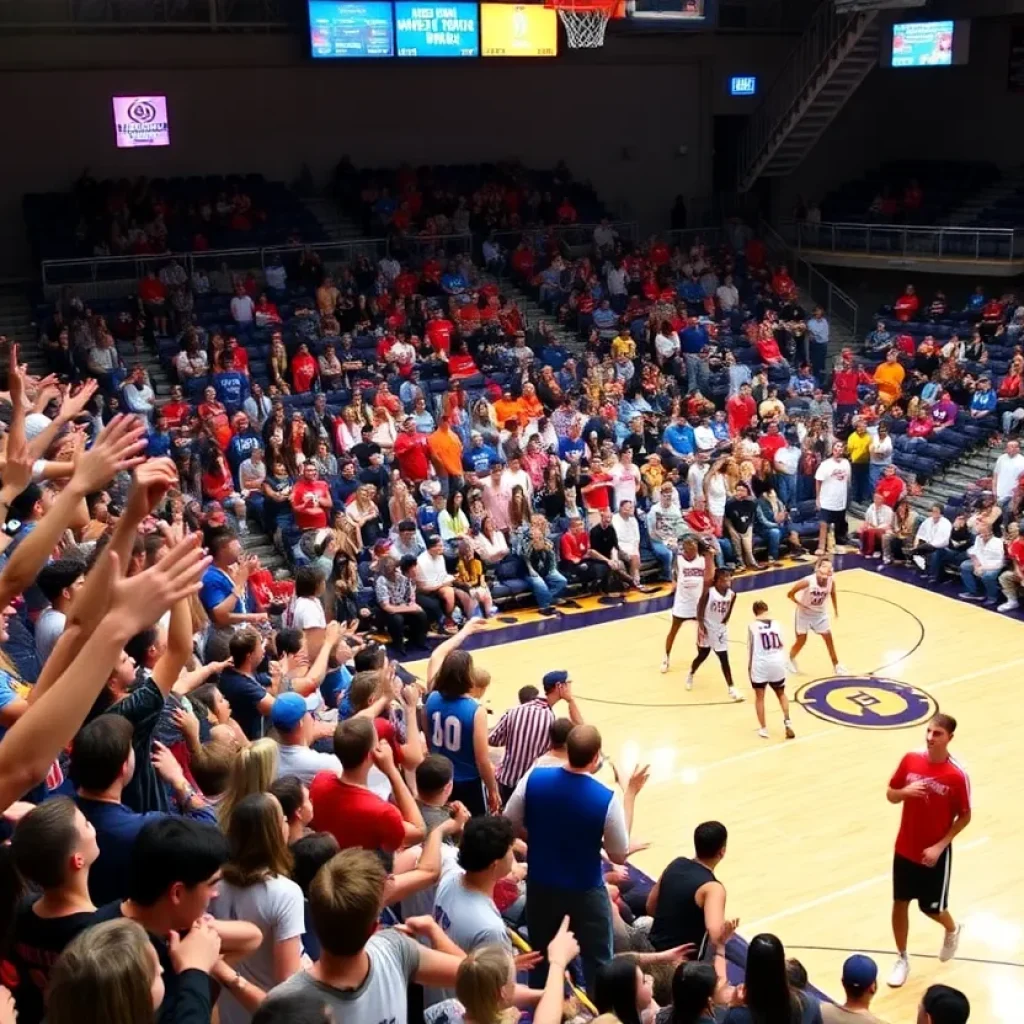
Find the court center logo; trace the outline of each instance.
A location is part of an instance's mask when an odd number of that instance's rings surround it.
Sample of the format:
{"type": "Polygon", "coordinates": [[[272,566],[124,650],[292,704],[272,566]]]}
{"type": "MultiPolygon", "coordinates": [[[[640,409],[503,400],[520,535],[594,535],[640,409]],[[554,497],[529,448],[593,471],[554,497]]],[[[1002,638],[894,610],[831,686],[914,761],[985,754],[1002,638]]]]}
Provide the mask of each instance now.
{"type": "Polygon", "coordinates": [[[938,704],[931,695],[917,687],[890,679],[871,677],[844,676],[813,681],[802,686],[795,694],[795,699],[810,713],[824,720],[849,727],[869,729],[897,729],[911,726],[927,721],[938,711],[938,704]]]}

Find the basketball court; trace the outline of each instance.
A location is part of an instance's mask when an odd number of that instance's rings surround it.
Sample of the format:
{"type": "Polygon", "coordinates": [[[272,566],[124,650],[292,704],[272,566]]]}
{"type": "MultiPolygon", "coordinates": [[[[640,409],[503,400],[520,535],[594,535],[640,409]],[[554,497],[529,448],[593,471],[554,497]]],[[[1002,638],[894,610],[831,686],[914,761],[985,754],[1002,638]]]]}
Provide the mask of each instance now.
{"type": "MultiPolygon", "coordinates": [[[[659,672],[670,615],[661,598],[608,608],[485,631],[473,658],[493,675],[487,701],[496,716],[516,701],[517,689],[553,669],[568,669],[584,716],[602,732],[605,751],[624,772],[639,762],[651,765],[651,777],[637,804],[633,838],[652,844],[631,862],[654,878],[675,855],[692,853],[692,828],[703,819],[720,819],[730,830],[729,848],[718,874],[728,889],[728,916],[738,916],[743,937],[773,931],[808,969],[814,985],[841,998],[840,966],[849,952],[869,952],[879,963],[881,988],[872,1009],[885,1020],[912,1021],[922,991],[935,980],[958,986],[972,999],[972,1020],[1024,1022],[1024,829],[1017,809],[1024,721],[1018,682],[1024,663],[1022,623],[890,577],[865,565],[836,572],[840,617],[832,624],[839,656],[851,675],[835,680],[823,642],[812,634],[800,659],[801,675],[788,681],[797,739],[784,740],[781,715],[771,693],[767,697],[769,740],[759,739],[746,669],[745,635],[754,599],[764,599],[792,641],[793,606],[785,597],[792,580],[810,572],[810,565],[778,573],[742,578],[730,626],[732,668],[745,703],[729,702],[716,658],[704,662],[689,693],[683,684],[695,647],[695,624],[686,623],[677,638],[670,673],[659,672]],[[905,751],[923,747],[924,723],[938,707],[960,722],[951,750],[970,773],[974,802],[972,822],[955,845],[950,909],[965,926],[957,961],[938,964],[941,929],[911,909],[911,976],[904,989],[890,990],[884,983],[895,956],[889,924],[892,852],[900,810],[885,800],[887,781],[905,751]],[[540,636],[502,641],[533,628],[548,630],[540,636]]],[[[423,663],[406,666],[422,677],[423,663]]]]}

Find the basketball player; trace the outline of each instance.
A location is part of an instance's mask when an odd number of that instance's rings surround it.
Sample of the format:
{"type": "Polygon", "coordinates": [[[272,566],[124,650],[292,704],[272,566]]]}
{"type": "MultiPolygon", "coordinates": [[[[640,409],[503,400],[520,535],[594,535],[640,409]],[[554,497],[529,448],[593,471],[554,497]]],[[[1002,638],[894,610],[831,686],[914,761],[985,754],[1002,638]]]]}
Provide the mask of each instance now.
{"type": "Polygon", "coordinates": [[[947,714],[934,714],[926,727],[926,750],[906,753],[891,779],[886,794],[889,802],[903,805],[893,864],[893,893],[892,926],[899,956],[887,981],[891,987],[900,987],[906,982],[910,968],[907,952],[909,925],[909,902],[916,900],[922,912],[943,926],[946,935],[937,958],[944,963],[956,955],[961,930],[947,909],[952,857],[952,841],[971,821],[970,781],[963,767],[948,754],[948,747],[956,728],[956,720],[947,714]]]}
{"type": "Polygon", "coordinates": [[[741,701],[745,698],[734,687],[728,655],[728,632],[727,625],[735,603],[736,595],[731,588],[732,573],[726,568],[717,568],[712,585],[706,585],[697,607],[697,654],[686,677],[685,686],[687,690],[692,690],[695,672],[713,650],[718,658],[727,684],[728,694],[733,701],[741,701]]]}
{"type": "Polygon", "coordinates": [[[795,659],[806,643],[808,631],[813,631],[823,638],[833,665],[834,675],[846,675],[848,670],[838,662],[833,638],[827,604],[830,596],[834,613],[838,618],[837,592],[834,581],[832,561],[822,557],[816,564],[814,575],[803,579],[790,589],[788,596],[797,606],[795,627],[796,639],[790,652],[787,667],[791,673],[798,673],[799,669],[795,659]]]}
{"type": "Polygon", "coordinates": [[[665,654],[661,666],[661,673],[669,672],[670,657],[675,638],[683,622],[696,620],[698,605],[713,571],[713,554],[709,551],[702,555],[696,537],[689,535],[683,538],[675,562],[676,586],[672,611],[672,621],[665,645],[665,654]]]}
{"type": "Polygon", "coordinates": [[[755,691],[755,707],[759,725],[758,734],[761,738],[769,738],[765,714],[765,687],[770,686],[776,695],[783,713],[786,739],[791,739],[796,736],[792,725],[788,698],[784,691],[786,666],[785,648],[780,624],[768,616],[768,604],[759,600],[752,605],[755,618],[748,628],[748,671],[751,684],[755,691]]]}

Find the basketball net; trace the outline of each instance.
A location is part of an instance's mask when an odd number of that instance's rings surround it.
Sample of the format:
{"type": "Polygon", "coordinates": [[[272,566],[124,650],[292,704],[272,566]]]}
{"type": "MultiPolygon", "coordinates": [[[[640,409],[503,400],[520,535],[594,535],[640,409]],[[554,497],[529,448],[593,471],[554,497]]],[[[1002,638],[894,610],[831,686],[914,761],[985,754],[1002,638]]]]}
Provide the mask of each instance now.
{"type": "Polygon", "coordinates": [[[581,10],[558,8],[558,13],[566,32],[567,41],[570,48],[597,48],[603,46],[606,28],[610,18],[611,9],[595,9],[581,10]]]}

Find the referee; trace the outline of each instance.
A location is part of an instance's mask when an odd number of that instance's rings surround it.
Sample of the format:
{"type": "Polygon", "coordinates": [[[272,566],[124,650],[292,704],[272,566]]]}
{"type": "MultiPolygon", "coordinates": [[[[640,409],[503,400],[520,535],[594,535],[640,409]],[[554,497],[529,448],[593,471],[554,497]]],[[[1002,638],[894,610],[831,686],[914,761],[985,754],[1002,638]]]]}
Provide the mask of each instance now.
{"type": "Polygon", "coordinates": [[[569,718],[574,725],[583,724],[583,719],[572,693],[572,682],[565,670],[556,670],[547,673],[542,680],[544,691],[543,695],[507,710],[489,735],[489,746],[504,747],[504,755],[496,771],[496,776],[503,804],[507,802],[516,786],[538,758],[548,750],[550,745],[549,729],[555,719],[554,706],[564,700],[567,705],[569,718]]]}

